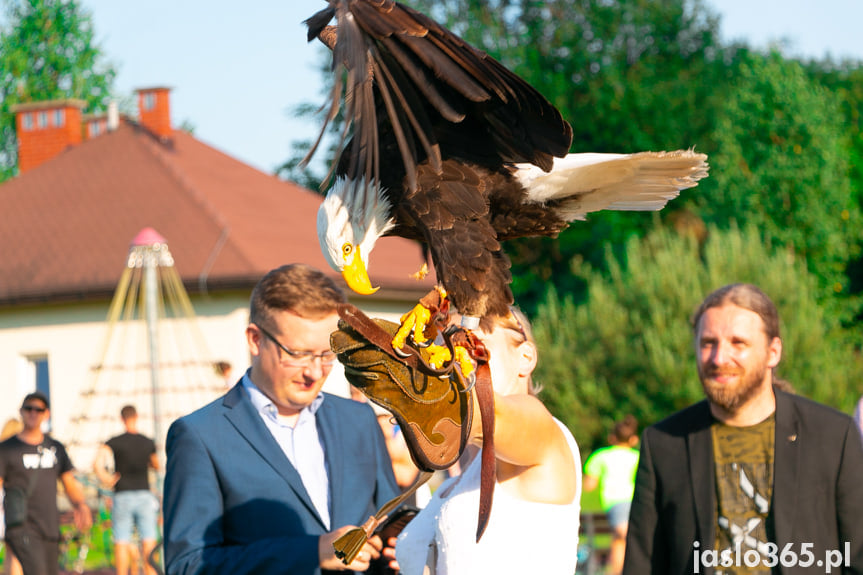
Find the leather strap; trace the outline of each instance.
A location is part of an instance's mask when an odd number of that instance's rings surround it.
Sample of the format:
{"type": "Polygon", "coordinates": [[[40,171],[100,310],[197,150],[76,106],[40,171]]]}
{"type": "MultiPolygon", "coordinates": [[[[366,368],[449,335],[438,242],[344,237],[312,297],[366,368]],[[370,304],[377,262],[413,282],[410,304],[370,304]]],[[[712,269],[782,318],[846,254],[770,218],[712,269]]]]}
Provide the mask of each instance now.
{"type": "Polygon", "coordinates": [[[494,418],[494,396],[489,365],[485,362],[480,362],[477,371],[477,379],[475,387],[480,411],[483,437],[482,442],[479,510],[476,541],[479,542],[487,526],[490,516],[496,479],[496,461],[493,438],[495,425],[494,418]]]}

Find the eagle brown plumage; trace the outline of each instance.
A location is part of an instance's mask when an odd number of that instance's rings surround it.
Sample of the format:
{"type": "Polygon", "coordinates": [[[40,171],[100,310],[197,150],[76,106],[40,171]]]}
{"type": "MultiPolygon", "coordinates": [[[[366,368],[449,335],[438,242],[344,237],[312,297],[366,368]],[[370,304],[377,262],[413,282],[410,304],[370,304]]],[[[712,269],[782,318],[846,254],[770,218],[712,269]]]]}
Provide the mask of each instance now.
{"type": "Polygon", "coordinates": [[[467,316],[506,315],[512,302],[510,263],[499,241],[526,236],[556,236],[569,222],[601,209],[656,210],[707,174],[706,156],[689,151],[631,154],[568,154],[573,129],[539,92],[495,60],[419,12],[391,0],[328,0],[328,6],[307,20],[309,39],[320,38],[333,50],[334,82],[327,121],[334,119],[344,101],[345,126],[334,171],[334,183],[318,214],[318,233],[325,257],[356,292],[373,293],[367,274],[368,258],[377,238],[387,233],[426,242],[440,283],[459,312],[467,316]]]}

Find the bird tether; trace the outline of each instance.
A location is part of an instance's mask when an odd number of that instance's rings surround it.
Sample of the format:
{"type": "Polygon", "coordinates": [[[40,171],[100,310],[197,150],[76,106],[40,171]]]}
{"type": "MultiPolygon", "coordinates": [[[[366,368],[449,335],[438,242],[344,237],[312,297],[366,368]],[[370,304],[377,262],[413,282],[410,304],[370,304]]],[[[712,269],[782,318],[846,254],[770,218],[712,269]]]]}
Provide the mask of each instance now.
{"type": "Polygon", "coordinates": [[[474,392],[479,406],[483,436],[480,506],[477,530],[478,542],[487,525],[492,502],[495,478],[493,435],[494,431],[494,407],[487,351],[479,340],[468,335],[468,341],[464,342],[464,332],[443,331],[444,342],[451,352],[455,342],[468,348],[478,365],[475,384],[468,383],[453,361],[439,369],[429,365],[429,352],[424,348],[405,347],[411,352],[403,358],[392,349],[391,341],[399,325],[382,319],[371,319],[350,303],[339,307],[339,329],[331,335],[331,347],[345,367],[346,378],[371,401],[392,413],[401,428],[413,460],[422,473],[408,491],[386,504],[361,527],[352,530],[334,542],[335,554],[346,564],[350,563],[380,522],[408,496],[432,476],[432,471],[446,469],[456,462],[467,444],[474,414],[474,392]]]}

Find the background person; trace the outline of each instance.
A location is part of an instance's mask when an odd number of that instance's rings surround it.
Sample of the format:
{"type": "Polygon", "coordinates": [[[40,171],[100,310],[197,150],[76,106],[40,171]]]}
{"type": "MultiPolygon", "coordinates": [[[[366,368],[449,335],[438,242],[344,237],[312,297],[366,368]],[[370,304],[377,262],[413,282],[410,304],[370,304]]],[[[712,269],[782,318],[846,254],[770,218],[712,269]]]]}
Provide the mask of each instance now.
{"type": "Polygon", "coordinates": [[[863,397],[862,395],[857,404],[855,411],[854,418],[860,432],[861,436],[861,440],[863,440],[863,397]]]}
{"type": "Polygon", "coordinates": [[[135,406],[127,405],[121,409],[120,415],[126,430],[123,434],[112,438],[100,447],[94,465],[94,471],[101,483],[114,489],[112,521],[115,549],[115,567],[118,575],[128,575],[130,567],[139,555],[133,544],[133,529],[137,529],[141,542],[141,554],[144,565],[144,572],[148,575],[155,575],[156,571],[150,566],[148,559],[157,543],[158,501],[151,489],[149,478],[149,469],[156,470],[160,468],[154,441],[138,432],[138,415],[135,406]],[[109,472],[109,467],[113,467],[113,473],[109,472]]]}
{"type": "MultiPolygon", "coordinates": [[[[246,335],[251,357],[251,367],[236,385],[220,399],[174,422],[168,431],[164,506],[167,573],[172,574],[210,573],[251,574],[313,574],[346,568],[333,552],[333,540],[368,519],[378,508],[398,494],[384,438],[370,406],[319,391],[337,358],[330,350],[329,336],[337,327],[337,306],[346,301],[343,293],[330,278],[310,266],[293,264],[270,271],[253,289],[246,335]]],[[[380,553],[380,537],[371,538],[348,567],[363,572],[380,553]]]]}
{"type": "Polygon", "coordinates": [[[592,491],[598,487],[601,508],[606,515],[612,530],[612,537],[606,575],[618,575],[622,572],[631,501],[633,496],[638,459],[638,450],[634,448],[638,444],[637,421],[633,415],[626,415],[624,419],[616,423],[609,437],[610,446],[601,448],[594,452],[585,463],[584,478],[584,491],[592,491]]]}
{"type": "Polygon", "coordinates": [[[59,568],[59,511],[57,505],[57,482],[60,481],[73,508],[75,526],[81,530],[88,530],[92,524],[91,511],[85,502],[83,488],[74,476],[74,469],[63,444],[42,432],[42,425],[50,416],[48,398],[39,391],[25,395],[20,411],[23,428],[18,434],[0,443],[0,484],[5,490],[6,543],[20,561],[24,575],[56,575],[59,568]],[[10,515],[10,494],[13,490],[19,492],[26,501],[26,517],[21,518],[23,523],[13,525],[10,515]]]}
{"type": "Polygon", "coordinates": [[[808,551],[813,561],[825,561],[829,551],[848,552],[842,573],[863,573],[863,447],[852,419],[847,415],[804,398],[786,393],[773,385],[775,369],[782,357],[778,311],[765,293],[751,284],[726,285],[707,296],[693,317],[697,370],[707,399],[677,413],[644,431],[624,562],[624,575],[673,575],[705,571],[704,559],[740,546],[739,556],[758,554],[763,560],[756,568],[733,564],[732,573],[825,573],[825,566],[813,565],[807,570],[788,557],[772,570],[763,563],[775,562],[786,548],[804,562],[808,551]]]}
{"type": "MultiPolygon", "coordinates": [[[[494,445],[496,458],[496,485],[489,523],[481,540],[476,543],[481,461],[481,450],[459,475],[442,483],[426,506],[404,529],[398,539],[395,556],[402,575],[422,575],[427,567],[430,573],[465,574],[494,573],[541,573],[545,575],[572,575],[576,567],[581,487],[579,452],[575,440],[563,424],[554,418],[536,396],[530,377],[537,363],[537,351],[524,316],[516,312],[474,332],[488,348],[495,403],[494,445]]],[[[471,430],[471,443],[481,446],[481,421],[479,409],[475,409],[471,430]]]]}
{"type": "MultiPolygon", "coordinates": [[[[21,565],[10,548],[6,545],[4,559],[4,569],[3,571],[5,575],[22,575],[21,565]]],[[[19,433],[23,428],[23,424],[20,419],[14,418],[10,418],[4,425],[0,434],[0,442],[4,441],[9,438],[19,433]]],[[[2,503],[4,498],[4,494],[2,489],[0,489],[0,539],[5,539],[5,520],[2,503]]]]}
{"type": "Polygon", "coordinates": [[[232,365],[228,362],[223,360],[214,362],[213,367],[214,371],[223,381],[226,389],[228,389],[234,385],[232,365]]]}

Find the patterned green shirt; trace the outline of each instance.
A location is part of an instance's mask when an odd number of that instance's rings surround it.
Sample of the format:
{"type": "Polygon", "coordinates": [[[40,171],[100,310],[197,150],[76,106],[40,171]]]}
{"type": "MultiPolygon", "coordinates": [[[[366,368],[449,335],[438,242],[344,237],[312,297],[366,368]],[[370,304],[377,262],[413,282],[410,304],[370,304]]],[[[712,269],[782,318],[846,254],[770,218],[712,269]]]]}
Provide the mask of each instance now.
{"type": "Polygon", "coordinates": [[[715,548],[720,554],[725,550],[727,560],[716,567],[716,575],[770,574],[772,570],[764,565],[769,553],[767,520],[773,485],[775,418],[775,413],[762,422],[748,427],[732,427],[717,421],[711,426],[716,473],[717,524],[715,548]],[[755,554],[751,550],[759,553],[762,561],[753,567],[755,554]],[[749,562],[739,560],[748,552],[749,562]]]}

